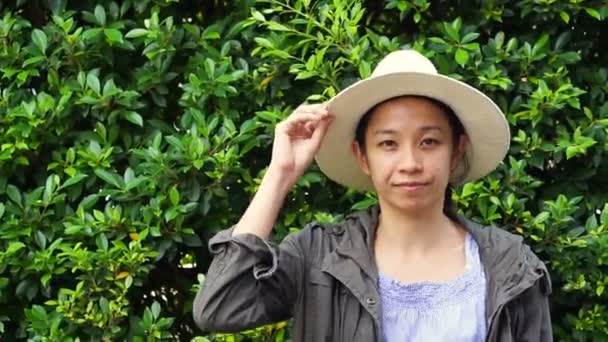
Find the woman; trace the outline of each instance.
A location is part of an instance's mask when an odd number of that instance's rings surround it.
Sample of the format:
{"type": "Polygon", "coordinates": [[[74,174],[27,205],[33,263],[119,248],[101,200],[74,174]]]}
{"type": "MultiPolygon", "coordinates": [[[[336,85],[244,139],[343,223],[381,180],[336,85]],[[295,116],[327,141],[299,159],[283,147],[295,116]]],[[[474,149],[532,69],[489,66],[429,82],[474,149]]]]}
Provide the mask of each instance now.
{"type": "Polygon", "coordinates": [[[397,51],[385,57],[371,76],[342,91],[325,106],[302,106],[277,127],[270,165],[257,193],[239,222],[231,229],[218,233],[209,243],[215,255],[205,282],[194,303],[194,320],[204,330],[233,332],[293,317],[293,341],[552,341],[548,301],[551,285],[546,267],[518,237],[499,228],[483,227],[458,215],[452,207],[450,187],[482,177],[498,165],[507,152],[510,138],[508,125],[498,107],[486,96],[464,83],[438,74],[430,61],[414,51],[397,51]],[[282,203],[290,189],[315,158],[327,177],[345,186],[377,192],[379,206],[352,214],[340,224],[311,224],[296,234],[290,235],[276,248],[268,240],[282,203]]]}

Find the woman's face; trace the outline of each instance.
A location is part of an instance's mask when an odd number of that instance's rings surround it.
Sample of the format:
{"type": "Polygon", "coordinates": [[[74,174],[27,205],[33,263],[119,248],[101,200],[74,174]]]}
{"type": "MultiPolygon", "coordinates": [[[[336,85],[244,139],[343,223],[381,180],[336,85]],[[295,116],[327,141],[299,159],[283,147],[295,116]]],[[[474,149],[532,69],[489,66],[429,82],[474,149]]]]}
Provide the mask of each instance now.
{"type": "Polygon", "coordinates": [[[442,210],[445,191],[448,185],[451,172],[455,169],[463,155],[467,141],[464,135],[458,138],[455,146],[452,131],[447,116],[442,109],[427,99],[414,97],[401,97],[383,103],[374,110],[365,132],[365,146],[360,147],[357,142],[353,142],[353,151],[363,171],[370,177],[382,204],[413,212],[427,211],[433,207],[442,210]]]}

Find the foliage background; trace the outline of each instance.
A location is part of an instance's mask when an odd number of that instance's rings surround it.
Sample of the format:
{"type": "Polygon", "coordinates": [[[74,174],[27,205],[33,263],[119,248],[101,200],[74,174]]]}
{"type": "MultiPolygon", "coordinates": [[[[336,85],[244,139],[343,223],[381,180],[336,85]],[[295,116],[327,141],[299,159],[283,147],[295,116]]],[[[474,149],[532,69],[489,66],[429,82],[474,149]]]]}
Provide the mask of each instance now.
{"type": "MultiPolygon", "coordinates": [[[[608,125],[608,42],[599,35],[607,30],[608,5],[601,1],[569,0],[377,0],[255,0],[227,1],[127,0],[121,1],[5,0],[0,3],[0,331],[3,341],[156,340],[289,340],[283,323],[235,336],[200,336],[191,319],[191,304],[210,259],[204,243],[215,232],[234,223],[245,208],[267,165],[273,126],[303,101],[323,101],[362,77],[367,77],[383,54],[401,48],[415,48],[430,57],[442,72],[475,85],[496,100],[509,118],[513,139],[509,157],[491,176],[458,189],[454,196],[465,214],[522,234],[551,269],[554,285],[552,310],[556,341],[608,340],[608,304],[605,294],[608,283],[607,129],[608,125]]],[[[277,240],[311,220],[335,221],[350,210],[369,206],[376,200],[370,195],[349,192],[330,182],[313,166],[293,190],[277,225],[277,240]]]]}

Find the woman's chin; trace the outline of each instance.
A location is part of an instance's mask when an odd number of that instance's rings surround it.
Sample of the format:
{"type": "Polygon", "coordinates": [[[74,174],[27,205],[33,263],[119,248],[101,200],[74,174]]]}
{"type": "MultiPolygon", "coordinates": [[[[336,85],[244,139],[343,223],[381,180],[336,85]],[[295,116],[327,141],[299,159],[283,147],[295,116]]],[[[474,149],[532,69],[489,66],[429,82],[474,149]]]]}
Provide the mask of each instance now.
{"type": "Polygon", "coordinates": [[[415,196],[391,196],[392,198],[385,200],[383,204],[387,205],[405,213],[417,215],[424,213],[425,214],[432,210],[433,207],[432,202],[428,198],[415,196]]]}

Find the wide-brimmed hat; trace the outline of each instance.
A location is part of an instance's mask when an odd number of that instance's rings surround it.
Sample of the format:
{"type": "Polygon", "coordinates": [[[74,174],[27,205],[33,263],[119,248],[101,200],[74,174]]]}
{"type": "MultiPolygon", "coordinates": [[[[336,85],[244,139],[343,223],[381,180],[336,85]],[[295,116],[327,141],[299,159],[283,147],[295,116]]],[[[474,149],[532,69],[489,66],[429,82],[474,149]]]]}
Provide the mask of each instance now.
{"type": "Polygon", "coordinates": [[[400,50],[389,54],[381,60],[370,77],[359,81],[340,92],[327,103],[329,110],[335,117],[327,131],[320,148],[315,158],[322,171],[331,179],[340,184],[360,190],[370,191],[374,189],[371,180],[360,168],[351,150],[351,144],[354,140],[356,127],[362,116],[377,104],[389,99],[405,95],[414,95],[432,98],[444,103],[452,109],[463,125],[470,142],[462,162],[453,173],[456,177],[450,181],[454,185],[459,185],[482,177],[494,170],[503,159],[508,151],[510,140],[509,125],[499,107],[486,95],[464,82],[439,74],[430,60],[414,50],[400,50]]]}

